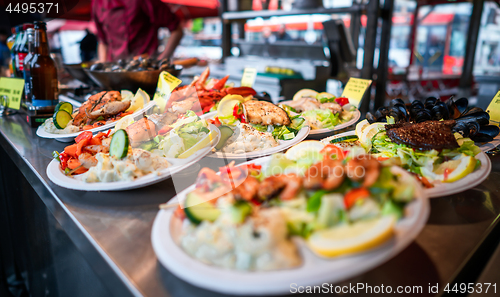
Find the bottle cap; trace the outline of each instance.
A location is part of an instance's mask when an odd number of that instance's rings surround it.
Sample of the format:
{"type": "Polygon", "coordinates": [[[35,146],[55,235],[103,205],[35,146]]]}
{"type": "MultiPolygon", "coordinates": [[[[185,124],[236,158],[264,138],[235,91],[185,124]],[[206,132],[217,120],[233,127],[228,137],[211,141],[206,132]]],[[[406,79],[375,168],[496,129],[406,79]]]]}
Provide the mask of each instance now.
{"type": "Polygon", "coordinates": [[[35,21],[34,23],[34,27],[35,29],[39,29],[46,30],[46,23],[42,21],[35,21]]]}
{"type": "Polygon", "coordinates": [[[33,28],[33,24],[27,23],[26,23],[22,25],[23,30],[27,30],[29,28],[33,28]]]}

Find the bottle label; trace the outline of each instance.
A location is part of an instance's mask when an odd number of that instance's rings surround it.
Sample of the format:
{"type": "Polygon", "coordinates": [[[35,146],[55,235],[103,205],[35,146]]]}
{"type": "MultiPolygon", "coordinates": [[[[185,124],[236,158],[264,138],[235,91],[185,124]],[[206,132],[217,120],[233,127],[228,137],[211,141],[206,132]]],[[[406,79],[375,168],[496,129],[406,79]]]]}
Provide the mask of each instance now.
{"type": "Polygon", "coordinates": [[[33,99],[31,103],[32,103],[33,106],[38,107],[47,107],[54,106],[58,104],[58,100],[47,100],[33,99]]]}
{"type": "Polygon", "coordinates": [[[23,71],[24,67],[24,60],[27,55],[27,53],[17,53],[16,66],[16,67],[19,71],[23,71]]]}

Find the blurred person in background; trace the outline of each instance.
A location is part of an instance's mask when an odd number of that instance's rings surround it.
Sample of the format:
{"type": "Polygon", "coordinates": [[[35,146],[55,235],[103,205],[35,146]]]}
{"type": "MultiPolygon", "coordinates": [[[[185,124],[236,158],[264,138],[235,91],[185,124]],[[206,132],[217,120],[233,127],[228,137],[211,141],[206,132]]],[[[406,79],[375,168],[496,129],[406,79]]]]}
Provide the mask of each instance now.
{"type": "Polygon", "coordinates": [[[9,33],[6,29],[0,28],[0,76],[8,76],[9,74],[10,52],[10,51],[7,45],[7,38],[9,37],[9,33]]]}
{"type": "Polygon", "coordinates": [[[159,53],[158,60],[171,57],[175,49],[179,43],[183,35],[181,23],[179,19],[175,14],[171,12],[169,7],[160,0],[93,0],[92,7],[92,18],[96,24],[98,37],[99,41],[98,46],[98,58],[100,62],[115,61],[119,59],[128,59],[145,53],[154,56],[157,54],[158,44],[158,30],[161,26],[167,28],[171,33],[163,52],[159,53]]]}
{"type": "Polygon", "coordinates": [[[85,29],[86,33],[85,37],[79,42],[80,44],[80,54],[82,62],[89,61],[93,60],[97,56],[97,52],[98,42],[97,37],[91,32],[87,29],[85,29]]]}
{"type": "Polygon", "coordinates": [[[286,26],[285,24],[281,24],[277,32],[276,36],[276,40],[281,41],[291,41],[292,39],[290,35],[286,32],[286,26]]]}

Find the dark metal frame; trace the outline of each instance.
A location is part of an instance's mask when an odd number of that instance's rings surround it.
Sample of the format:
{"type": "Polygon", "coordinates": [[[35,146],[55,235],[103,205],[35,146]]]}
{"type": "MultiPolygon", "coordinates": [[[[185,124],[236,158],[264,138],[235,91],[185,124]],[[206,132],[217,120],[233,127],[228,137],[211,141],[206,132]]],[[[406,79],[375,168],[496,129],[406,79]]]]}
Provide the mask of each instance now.
{"type": "MultiPolygon", "coordinates": [[[[221,0],[221,17],[223,22],[222,33],[222,47],[223,59],[231,55],[230,51],[232,46],[232,32],[231,23],[236,22],[240,23],[252,18],[290,15],[309,14],[330,14],[351,13],[352,17],[351,22],[351,32],[356,50],[357,48],[359,31],[361,24],[361,14],[367,14],[367,22],[364,49],[363,67],[361,71],[361,77],[367,79],[373,79],[374,70],[374,63],[378,24],[378,19],[382,16],[382,32],[388,32],[388,37],[382,39],[381,50],[388,51],[392,16],[392,9],[386,9],[393,6],[393,0],[386,0],[384,10],[380,10],[380,0],[371,0],[366,4],[354,4],[350,7],[329,9],[322,8],[314,9],[304,9],[288,11],[248,11],[228,12],[227,0],[221,0]]],[[[377,81],[376,98],[381,101],[385,100],[385,92],[387,75],[380,75],[387,72],[387,65],[388,57],[380,57],[379,62],[378,78],[377,81]]],[[[362,113],[368,111],[370,100],[365,99],[362,103],[361,109],[362,113]]],[[[367,98],[370,98],[371,89],[369,89],[367,98]]],[[[244,33],[240,32],[240,38],[244,37],[244,33]]]]}

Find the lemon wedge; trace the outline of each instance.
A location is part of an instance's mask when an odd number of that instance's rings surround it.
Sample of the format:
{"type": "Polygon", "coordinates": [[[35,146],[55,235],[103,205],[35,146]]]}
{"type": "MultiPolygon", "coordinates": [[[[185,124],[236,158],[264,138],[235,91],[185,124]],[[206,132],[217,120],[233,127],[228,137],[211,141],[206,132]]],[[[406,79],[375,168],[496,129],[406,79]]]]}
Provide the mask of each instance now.
{"type": "Polygon", "coordinates": [[[359,138],[361,144],[366,148],[371,146],[371,140],[375,134],[382,130],[382,131],[386,129],[385,128],[386,123],[373,123],[363,129],[360,135],[356,133],[359,138]]]}
{"type": "Polygon", "coordinates": [[[128,115],[118,120],[115,126],[115,131],[117,131],[121,129],[125,129],[126,128],[135,122],[134,119],[135,118],[131,115],[128,115]]]}
{"type": "Polygon", "coordinates": [[[127,90],[121,90],[120,94],[121,92],[122,101],[131,100],[133,99],[134,95],[131,91],[127,90]]]}
{"type": "Polygon", "coordinates": [[[299,90],[293,97],[293,101],[299,100],[305,97],[312,98],[316,98],[316,97],[318,94],[319,93],[315,91],[310,89],[301,89],[303,90],[299,90]]]}
{"type": "Polygon", "coordinates": [[[209,134],[202,139],[190,148],[178,156],[177,158],[182,159],[188,158],[196,152],[205,147],[213,141],[217,136],[217,132],[213,130],[211,130],[209,134]]]}
{"type": "Polygon", "coordinates": [[[325,146],[325,144],[320,141],[312,140],[308,140],[310,141],[304,141],[292,147],[286,152],[285,157],[290,160],[295,161],[296,161],[300,159],[305,158],[308,156],[319,155],[319,153],[325,146]]]}
{"type": "Polygon", "coordinates": [[[454,182],[463,178],[469,174],[474,171],[476,164],[476,158],[463,154],[459,159],[447,161],[441,164],[431,171],[429,167],[421,167],[421,174],[425,177],[431,180],[445,182],[449,183],[454,182]]]}
{"type": "Polygon", "coordinates": [[[356,124],[355,130],[355,134],[359,137],[362,133],[363,130],[370,125],[367,119],[365,119],[356,124]]]}
{"type": "Polygon", "coordinates": [[[385,216],[377,219],[359,221],[349,225],[344,225],[324,230],[317,231],[312,234],[307,241],[309,247],[316,253],[322,256],[329,257],[334,257],[346,254],[350,254],[365,251],[375,247],[390,239],[393,235],[396,222],[395,216],[385,216]]]}
{"type": "Polygon", "coordinates": [[[132,100],[130,107],[126,110],[126,112],[130,112],[130,111],[134,112],[141,109],[150,101],[150,97],[149,96],[146,92],[139,88],[132,100]]]}
{"type": "Polygon", "coordinates": [[[220,101],[217,110],[217,115],[219,118],[221,122],[225,123],[228,119],[221,119],[221,117],[233,116],[233,111],[234,107],[236,104],[245,102],[245,98],[239,95],[227,95],[220,101]]]}

